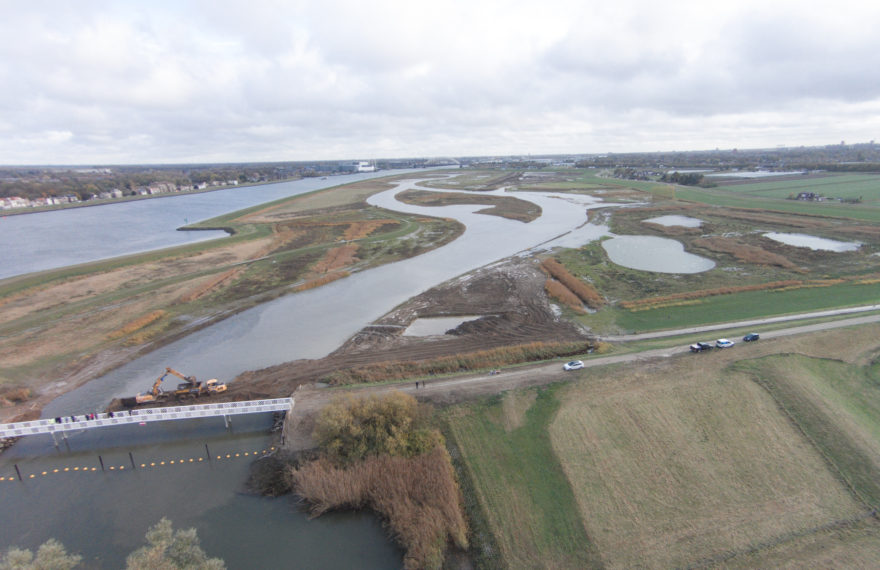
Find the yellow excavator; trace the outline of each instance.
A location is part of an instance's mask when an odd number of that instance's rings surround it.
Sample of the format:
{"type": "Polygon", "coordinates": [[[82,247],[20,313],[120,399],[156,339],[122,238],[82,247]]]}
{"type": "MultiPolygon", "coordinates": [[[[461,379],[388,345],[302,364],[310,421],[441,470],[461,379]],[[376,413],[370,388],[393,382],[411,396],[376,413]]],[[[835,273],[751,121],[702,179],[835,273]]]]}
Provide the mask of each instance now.
{"type": "Polygon", "coordinates": [[[161,401],[172,395],[178,399],[189,398],[195,398],[203,394],[209,395],[226,391],[228,386],[224,383],[220,383],[217,379],[211,379],[203,383],[198,381],[195,376],[187,376],[167,366],[165,373],[155,381],[150,391],[139,394],[132,398],[122,398],[122,404],[127,407],[133,407],[137,405],[161,401]],[[185,381],[178,385],[176,390],[170,393],[162,391],[160,387],[163,381],[170,374],[176,376],[185,381]]]}
{"type": "Polygon", "coordinates": [[[228,386],[224,383],[220,383],[217,379],[211,379],[203,383],[197,380],[195,376],[186,376],[170,367],[166,367],[166,374],[171,374],[183,380],[184,383],[179,384],[173,393],[178,399],[199,397],[201,395],[209,395],[226,391],[228,386]]]}

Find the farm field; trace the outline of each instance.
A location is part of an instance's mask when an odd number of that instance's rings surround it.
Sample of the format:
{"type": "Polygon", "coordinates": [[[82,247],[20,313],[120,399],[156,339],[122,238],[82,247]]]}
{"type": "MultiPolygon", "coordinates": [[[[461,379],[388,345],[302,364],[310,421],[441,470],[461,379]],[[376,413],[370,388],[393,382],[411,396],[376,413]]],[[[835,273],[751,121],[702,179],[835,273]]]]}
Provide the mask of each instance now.
{"type": "Polygon", "coordinates": [[[863,199],[863,203],[867,204],[880,205],[880,176],[873,174],[834,174],[782,180],[760,181],[746,183],[722,184],[720,187],[727,191],[771,198],[780,198],[784,199],[802,192],[813,192],[828,198],[863,199]]]}
{"type": "Polygon", "coordinates": [[[460,405],[448,413],[449,429],[505,564],[518,568],[543,558],[543,566],[570,567],[565,561],[594,566],[659,568],[721,565],[725,567],[811,567],[829,565],[870,566],[880,552],[880,523],[870,512],[879,505],[871,482],[880,480],[880,463],[873,460],[879,449],[875,362],[880,344],[872,335],[877,326],[765,342],[696,358],[686,355],[658,362],[613,366],[571,374],[578,380],[544,389],[513,392],[478,404],[460,405]],[[549,512],[562,521],[581,520],[581,558],[568,545],[579,533],[555,531],[560,543],[553,549],[537,538],[550,532],[549,512]],[[790,388],[779,393],[768,390],[766,384],[784,384],[790,388]],[[831,456],[821,433],[841,451],[831,456]]]}

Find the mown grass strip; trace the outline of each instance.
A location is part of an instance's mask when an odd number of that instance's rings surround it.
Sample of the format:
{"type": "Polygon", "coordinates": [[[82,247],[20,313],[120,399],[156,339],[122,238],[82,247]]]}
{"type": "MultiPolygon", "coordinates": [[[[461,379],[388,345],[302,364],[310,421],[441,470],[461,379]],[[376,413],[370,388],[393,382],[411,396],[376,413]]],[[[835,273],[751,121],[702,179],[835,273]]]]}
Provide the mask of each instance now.
{"type": "Polygon", "coordinates": [[[585,532],[571,487],[552,448],[547,428],[561,405],[556,396],[556,387],[539,390],[535,402],[526,413],[524,424],[508,432],[496,418],[503,413],[500,397],[458,408],[447,416],[448,428],[475,485],[475,492],[485,511],[506,565],[510,567],[572,567],[585,568],[602,566],[598,554],[585,532]]]}
{"type": "MultiPolygon", "coordinates": [[[[799,355],[774,355],[750,361],[740,361],[732,366],[732,370],[744,372],[772,396],[782,410],[824,457],[833,470],[852,492],[855,497],[871,509],[880,508],[880,470],[863,449],[855,444],[848,433],[807,395],[803,388],[799,388],[797,384],[811,381],[793,376],[792,371],[803,371],[815,368],[811,358],[799,355]]],[[[866,369],[860,375],[866,383],[870,382],[866,369]]],[[[853,365],[839,363],[839,367],[850,369],[853,365]]],[[[880,418],[875,415],[870,421],[880,424],[880,418]]],[[[830,382],[834,379],[821,377],[819,381],[830,382]]]]}

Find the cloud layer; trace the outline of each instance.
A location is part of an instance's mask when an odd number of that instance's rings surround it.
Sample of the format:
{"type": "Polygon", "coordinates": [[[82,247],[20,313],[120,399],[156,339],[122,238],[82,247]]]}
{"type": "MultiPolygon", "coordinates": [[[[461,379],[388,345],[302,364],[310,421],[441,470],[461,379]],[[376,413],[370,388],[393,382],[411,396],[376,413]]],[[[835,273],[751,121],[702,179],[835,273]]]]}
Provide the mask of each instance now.
{"type": "Polygon", "coordinates": [[[787,0],[720,3],[623,1],[590,4],[579,1],[499,2],[480,0],[423,3],[385,0],[372,1],[128,2],[94,0],[28,3],[2,0],[0,63],[0,153],[1,164],[176,162],[327,159],[415,156],[616,152],[863,142],[874,139],[880,125],[880,37],[873,28],[880,19],[880,6],[846,0],[822,7],[787,0]]]}

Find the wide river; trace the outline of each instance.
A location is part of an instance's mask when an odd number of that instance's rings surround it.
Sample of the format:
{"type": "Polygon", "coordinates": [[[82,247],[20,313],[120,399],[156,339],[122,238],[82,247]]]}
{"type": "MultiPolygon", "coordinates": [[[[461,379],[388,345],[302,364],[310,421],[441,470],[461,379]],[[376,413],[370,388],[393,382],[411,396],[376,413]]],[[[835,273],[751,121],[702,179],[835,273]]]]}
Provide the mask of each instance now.
{"type": "MultiPolygon", "coordinates": [[[[5,513],[17,513],[0,519],[0,549],[13,544],[32,548],[53,536],[100,567],[118,567],[126,554],[139,544],[147,527],[165,515],[179,527],[196,527],[208,553],[224,558],[230,567],[381,568],[401,566],[401,551],[381,538],[381,529],[374,518],[363,514],[340,514],[307,522],[288,497],[277,499],[260,498],[239,493],[247,473],[246,460],[187,462],[171,467],[131,470],[129,451],[136,463],[207,457],[205,445],[210,445],[211,455],[260,449],[269,443],[259,419],[234,421],[232,436],[224,432],[222,420],[191,422],[193,426],[146,427],[102,433],[98,430],[75,435],[56,451],[50,438],[25,439],[0,458],[0,476],[14,476],[13,463],[24,466],[25,482],[0,482],[0,505],[5,513]],[[108,463],[130,466],[128,471],[63,471],[64,466],[98,466],[98,454],[108,463]]],[[[455,218],[466,224],[466,232],[454,242],[424,255],[355,274],[323,287],[283,297],[234,316],[136,360],[54,401],[43,411],[45,416],[78,414],[103,408],[111,398],[143,391],[169,365],[200,378],[231,379],[241,372],[297,359],[323,357],[357,331],[407,299],[439,283],[509,256],[555,245],[577,246],[606,234],[606,228],[586,223],[586,209],[608,205],[588,196],[546,193],[516,194],[541,206],[542,217],[528,224],[476,213],[482,206],[413,207],[396,201],[394,195],[417,184],[408,180],[396,188],[373,196],[369,203],[398,211],[455,218]]]]}
{"type": "Polygon", "coordinates": [[[156,198],[18,215],[0,215],[0,279],[22,274],[221,237],[227,235],[221,231],[176,231],[179,227],[273,200],[361,180],[408,172],[399,171],[342,175],[228,189],[202,193],[164,196],[156,198]]]}

